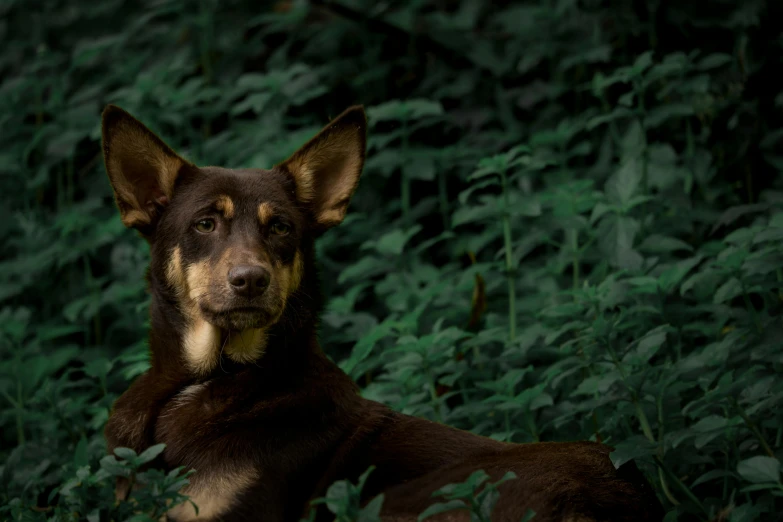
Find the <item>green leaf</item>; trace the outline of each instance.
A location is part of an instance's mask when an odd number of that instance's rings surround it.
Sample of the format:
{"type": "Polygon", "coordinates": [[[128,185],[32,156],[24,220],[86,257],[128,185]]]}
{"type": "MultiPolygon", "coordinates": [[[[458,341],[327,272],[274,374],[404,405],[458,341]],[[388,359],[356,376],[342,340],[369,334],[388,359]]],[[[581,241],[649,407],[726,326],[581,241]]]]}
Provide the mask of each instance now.
{"type": "Polygon", "coordinates": [[[140,464],[144,464],[152,461],[165,450],[166,445],[164,443],[160,443],[149,447],[140,454],[138,459],[140,464]]]}
{"type": "Polygon", "coordinates": [[[120,458],[127,461],[133,461],[137,456],[136,452],[129,448],[123,447],[119,447],[114,449],[114,454],[120,458]]]}
{"type": "Polygon", "coordinates": [[[381,236],[375,244],[375,249],[380,253],[386,255],[400,255],[408,241],[422,229],[421,225],[415,225],[407,230],[395,229],[381,236]]]}
{"type": "Polygon", "coordinates": [[[778,459],[766,456],[756,456],[740,461],[737,466],[737,472],[746,480],[753,483],[772,482],[780,482],[781,465],[778,459]]]}
{"type": "Polygon", "coordinates": [[[645,117],[643,124],[645,128],[650,129],[657,128],[669,120],[675,118],[684,118],[693,115],[695,111],[692,105],[683,103],[673,103],[653,108],[645,117]]]}
{"type": "MultiPolygon", "coordinates": [[[[632,159],[643,161],[644,152],[647,147],[647,140],[645,132],[640,122],[636,120],[632,120],[628,125],[626,130],[621,139],[620,143],[622,163],[626,163],[632,159]]],[[[641,164],[638,169],[641,170],[641,164]]]]}
{"type": "Polygon", "coordinates": [[[432,516],[442,513],[457,510],[467,510],[468,508],[464,500],[454,499],[446,502],[436,503],[431,505],[419,514],[417,520],[421,522],[432,516]]]}
{"type": "Polygon", "coordinates": [[[711,53],[700,60],[697,65],[697,68],[701,70],[707,70],[717,68],[728,64],[732,62],[733,58],[730,54],[720,53],[711,53]]]}
{"type": "Polygon", "coordinates": [[[626,356],[625,360],[631,364],[639,365],[640,364],[647,364],[651,358],[655,355],[666,340],[667,330],[671,327],[668,325],[661,325],[650,330],[639,341],[635,349],[626,356]]]}
{"type": "Polygon", "coordinates": [[[591,396],[600,393],[606,393],[610,388],[614,384],[620,380],[620,376],[617,372],[613,371],[602,375],[597,375],[591,376],[583,380],[576,389],[572,392],[571,396],[586,395],[591,396]]]}
{"type": "Polygon", "coordinates": [[[589,120],[588,121],[585,128],[589,131],[603,124],[633,116],[633,112],[629,109],[625,107],[617,107],[609,113],[604,115],[594,117],[589,120]]]}
{"type": "MultiPolygon", "coordinates": [[[[705,256],[698,255],[691,258],[680,261],[673,266],[663,271],[659,276],[658,281],[662,289],[667,293],[672,291],[692,269],[702,262],[705,256]]],[[[687,289],[680,291],[684,294],[687,289]]]]}
{"type": "Polygon", "coordinates": [[[659,446],[640,435],[636,435],[614,444],[614,449],[609,455],[615,467],[618,468],[623,464],[632,460],[643,457],[650,457],[656,454],[659,446]]]}
{"type": "Polygon", "coordinates": [[[377,341],[387,336],[392,328],[391,322],[384,322],[375,327],[370,334],[364,336],[357,342],[352,351],[349,358],[340,363],[342,370],[348,374],[351,375],[357,365],[369,356],[377,341]]]}
{"type": "Polygon", "coordinates": [[[356,522],[381,522],[380,514],[384,500],[384,494],[380,494],[367,503],[360,511],[356,522]]]}
{"type": "Polygon", "coordinates": [[[707,472],[702,475],[692,482],[691,487],[692,488],[700,484],[709,482],[713,480],[725,477],[735,477],[734,473],[730,472],[720,469],[715,469],[707,472]]]}
{"type": "Polygon", "coordinates": [[[768,203],[759,203],[757,204],[752,204],[735,206],[725,210],[717,221],[713,226],[711,232],[714,234],[720,227],[729,225],[741,217],[751,214],[767,211],[770,208],[768,203]]]}
{"type": "Polygon", "coordinates": [[[80,468],[89,465],[89,459],[87,447],[87,440],[83,435],[77,444],[74,452],[73,463],[75,468],[80,468]]]}
{"type": "Polygon", "coordinates": [[[333,514],[337,514],[346,511],[350,501],[350,494],[349,483],[344,480],[333,483],[328,489],[326,495],[326,504],[328,508],[333,514]]]}
{"type": "Polygon", "coordinates": [[[622,269],[637,270],[641,267],[643,260],[642,256],[632,247],[639,229],[639,222],[631,217],[616,215],[604,218],[599,226],[599,244],[603,252],[608,256],[612,265],[622,269]]]}
{"type": "Polygon", "coordinates": [[[615,204],[622,207],[627,205],[638,190],[642,175],[641,161],[635,158],[632,158],[624,163],[607,182],[605,186],[605,190],[610,200],[615,204]]]}
{"type": "Polygon", "coordinates": [[[107,455],[100,460],[100,467],[112,476],[125,477],[130,477],[131,469],[124,463],[119,462],[113,455],[107,455]]]}
{"type": "Polygon", "coordinates": [[[537,513],[533,510],[531,509],[527,509],[520,522],[529,522],[534,519],[537,513]]]}
{"type": "Polygon", "coordinates": [[[694,249],[689,244],[679,239],[661,235],[653,234],[646,237],[639,246],[638,249],[643,252],[659,254],[679,251],[680,250],[691,251],[694,249]]]}
{"type": "Polygon", "coordinates": [[[716,290],[713,302],[717,304],[720,304],[730,300],[742,294],[743,290],[740,281],[736,278],[733,277],[724,283],[716,290]]]}

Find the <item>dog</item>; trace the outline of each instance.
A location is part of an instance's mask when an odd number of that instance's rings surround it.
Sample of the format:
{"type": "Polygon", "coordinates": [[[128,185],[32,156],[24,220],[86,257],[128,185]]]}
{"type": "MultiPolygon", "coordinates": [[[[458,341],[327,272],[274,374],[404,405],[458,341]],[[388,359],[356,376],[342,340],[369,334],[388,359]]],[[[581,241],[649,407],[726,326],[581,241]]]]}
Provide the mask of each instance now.
{"type": "MultiPolygon", "coordinates": [[[[500,496],[492,514],[492,521],[520,521],[530,508],[536,512],[535,521],[657,521],[663,518],[662,507],[647,481],[632,462],[616,469],[609,459],[610,447],[591,442],[513,444],[501,442],[399,412],[361,397],[357,385],[323,353],[317,338],[319,314],[322,308],[314,246],[317,237],[342,222],[364,166],[367,122],[363,107],[353,106],[338,116],[288,159],[269,170],[198,167],[182,157],[125,110],[109,104],[102,114],[102,142],[105,165],[123,224],[137,230],[150,243],[151,259],[147,277],[151,296],[150,369],[136,379],[114,405],[105,429],[108,450],[126,446],[140,452],[154,443],[167,444],[155,465],[169,469],[180,466],[196,470],[184,491],[198,507],[198,514],[188,502],[171,508],[167,516],[171,521],[296,521],[310,514],[310,500],[322,496],[335,480],[355,479],[372,465],[376,467],[363,488],[363,503],[383,492],[383,521],[416,521],[419,513],[437,500],[431,494],[446,484],[464,481],[471,472],[482,469],[495,481],[511,470],[518,477],[499,486],[500,496]]],[[[427,520],[470,521],[470,514],[465,510],[442,513],[427,520]]],[[[122,499],[133,493],[121,480],[116,489],[122,499]]],[[[317,521],[331,518],[320,506],[317,521]]]]}

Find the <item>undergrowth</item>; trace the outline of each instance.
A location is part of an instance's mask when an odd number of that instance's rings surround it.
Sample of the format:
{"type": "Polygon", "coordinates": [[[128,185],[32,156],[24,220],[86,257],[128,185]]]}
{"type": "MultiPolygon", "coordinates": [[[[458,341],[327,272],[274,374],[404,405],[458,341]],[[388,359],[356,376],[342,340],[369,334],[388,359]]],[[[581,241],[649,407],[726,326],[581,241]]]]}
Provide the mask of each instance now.
{"type": "MultiPolygon", "coordinates": [[[[325,236],[318,246],[328,304],[320,337],[327,353],[361,384],[364,395],[402,411],[510,442],[595,439],[613,445],[615,465],[634,458],[650,479],[667,511],[667,520],[772,521],[783,511],[780,460],[783,454],[783,126],[781,6],[778,2],[713,0],[692,3],[547,0],[490,3],[474,0],[391,2],[361,8],[361,2],[284,0],[266,5],[232,0],[67,1],[7,0],[0,2],[0,209],[0,441],[0,517],[15,520],[154,520],[178,494],[188,470],[135,472],[151,454],[106,456],[102,432],[112,401],[147,367],[145,270],[149,248],[118,219],[100,157],[99,116],[104,103],[115,103],[132,112],[197,164],[267,167],[285,158],[328,120],[355,102],[367,106],[370,126],[366,169],[345,223],[325,236]],[[132,476],[141,486],[133,505],[113,502],[113,477],[132,476]]],[[[355,502],[362,484],[336,483],[324,501],[340,520],[376,520],[382,498],[363,508],[355,502]]],[[[486,520],[495,496],[478,473],[437,500],[473,509],[475,520],[486,520]]]]}

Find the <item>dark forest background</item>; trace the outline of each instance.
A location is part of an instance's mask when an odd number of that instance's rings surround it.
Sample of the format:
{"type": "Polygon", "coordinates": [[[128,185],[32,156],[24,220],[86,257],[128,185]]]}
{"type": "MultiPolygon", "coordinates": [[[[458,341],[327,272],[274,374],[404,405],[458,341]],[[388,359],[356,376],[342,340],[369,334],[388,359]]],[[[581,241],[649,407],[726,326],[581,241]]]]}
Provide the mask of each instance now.
{"type": "MultiPolygon", "coordinates": [[[[668,510],[667,520],[773,521],[782,513],[783,369],[783,5],[780,1],[554,0],[267,1],[211,0],[1,0],[0,16],[0,518],[12,520],[155,520],[182,484],[183,473],[147,472],[136,505],[113,503],[113,476],[130,472],[151,455],[106,457],[102,429],[113,401],[147,366],[146,243],[120,224],[99,152],[100,111],[106,103],[121,104],[196,164],[267,167],[283,159],[346,106],[360,102],[368,108],[370,127],[367,167],[345,223],[319,241],[328,307],[321,330],[324,349],[362,386],[364,395],[404,411],[503,440],[519,442],[591,439],[613,444],[615,464],[636,458],[668,510]]],[[[338,483],[330,492],[329,506],[344,520],[373,520],[372,508],[359,514],[353,486],[338,483]]]]}

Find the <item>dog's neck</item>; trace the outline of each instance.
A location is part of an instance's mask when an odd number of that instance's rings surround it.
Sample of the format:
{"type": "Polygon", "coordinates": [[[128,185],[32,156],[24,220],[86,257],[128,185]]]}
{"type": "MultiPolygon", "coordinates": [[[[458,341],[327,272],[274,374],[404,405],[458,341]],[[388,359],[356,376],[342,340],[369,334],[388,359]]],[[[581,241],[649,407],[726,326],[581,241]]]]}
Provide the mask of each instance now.
{"type": "Polygon", "coordinates": [[[310,357],[323,355],[317,340],[317,328],[321,305],[320,290],[315,270],[310,269],[305,271],[300,287],[288,298],[286,308],[277,322],[263,329],[230,332],[206,323],[202,317],[194,317],[182,310],[163,277],[151,270],[148,277],[151,299],[150,314],[151,318],[150,341],[152,371],[179,380],[204,380],[216,375],[239,371],[250,366],[263,373],[289,373],[301,367],[310,357]],[[192,351],[202,352],[194,367],[192,351]],[[194,342],[203,344],[194,347],[194,342]]]}

